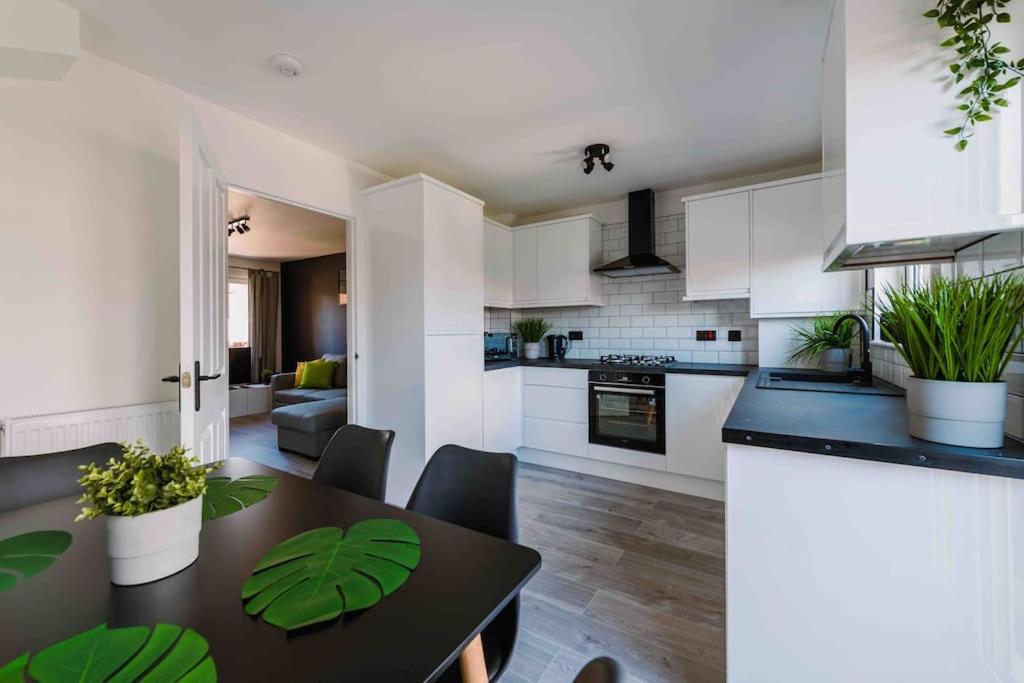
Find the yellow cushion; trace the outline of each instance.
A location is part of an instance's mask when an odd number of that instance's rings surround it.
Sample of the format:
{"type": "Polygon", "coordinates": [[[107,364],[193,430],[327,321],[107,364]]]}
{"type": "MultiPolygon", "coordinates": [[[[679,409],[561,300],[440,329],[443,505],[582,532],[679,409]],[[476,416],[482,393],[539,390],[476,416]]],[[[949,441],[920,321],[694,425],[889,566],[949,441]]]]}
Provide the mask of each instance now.
{"type": "Polygon", "coordinates": [[[298,362],[296,367],[295,376],[294,387],[296,388],[300,387],[301,382],[305,368],[306,362],[298,362]]]}

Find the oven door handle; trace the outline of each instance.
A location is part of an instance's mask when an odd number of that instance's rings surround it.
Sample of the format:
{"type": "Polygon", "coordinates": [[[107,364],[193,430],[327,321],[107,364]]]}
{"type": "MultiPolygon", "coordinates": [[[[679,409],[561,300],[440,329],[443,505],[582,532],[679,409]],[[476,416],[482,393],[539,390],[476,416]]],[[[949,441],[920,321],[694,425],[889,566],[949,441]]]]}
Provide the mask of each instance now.
{"type": "Polygon", "coordinates": [[[613,386],[594,386],[592,390],[602,393],[615,393],[641,395],[653,396],[656,395],[656,391],[652,389],[641,389],[613,386]]]}

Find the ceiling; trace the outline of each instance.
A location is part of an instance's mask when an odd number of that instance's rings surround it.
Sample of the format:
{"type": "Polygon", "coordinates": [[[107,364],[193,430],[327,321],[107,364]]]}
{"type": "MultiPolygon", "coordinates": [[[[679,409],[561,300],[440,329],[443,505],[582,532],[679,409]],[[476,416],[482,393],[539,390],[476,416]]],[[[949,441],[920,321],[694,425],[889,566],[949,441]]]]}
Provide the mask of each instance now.
{"type": "Polygon", "coordinates": [[[341,219],[288,204],[229,189],[228,200],[228,220],[249,214],[251,231],[247,233],[230,235],[228,241],[229,255],[255,260],[282,262],[327,255],[346,251],[346,222],[341,219]]]}
{"type": "Polygon", "coordinates": [[[529,215],[618,198],[631,190],[648,187],[661,190],[726,179],[816,161],[820,150],[820,63],[828,19],[829,0],[646,0],[642,2],[594,2],[590,0],[520,0],[516,2],[382,0],[68,0],[82,11],[83,47],[395,177],[419,171],[431,174],[487,201],[486,213],[529,215]],[[583,146],[595,142],[609,142],[616,167],[610,175],[601,169],[586,177],[578,166],[583,146]],[[301,77],[287,80],[269,68],[269,57],[280,50],[294,54],[305,64],[301,77]]]}

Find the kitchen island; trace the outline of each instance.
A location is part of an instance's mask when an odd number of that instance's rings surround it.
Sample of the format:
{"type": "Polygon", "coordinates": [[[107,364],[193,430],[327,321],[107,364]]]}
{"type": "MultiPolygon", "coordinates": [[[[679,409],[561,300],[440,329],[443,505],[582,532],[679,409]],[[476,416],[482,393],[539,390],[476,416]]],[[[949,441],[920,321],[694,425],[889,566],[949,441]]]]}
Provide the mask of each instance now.
{"type": "Polygon", "coordinates": [[[905,401],[902,397],[758,389],[758,375],[763,369],[749,375],[721,432],[727,447],[726,493],[728,670],[732,681],[1003,681],[1024,679],[1024,650],[1017,632],[1024,627],[1024,477],[1024,446],[1008,438],[1003,449],[990,450],[952,447],[918,440],[907,435],[905,401]]]}

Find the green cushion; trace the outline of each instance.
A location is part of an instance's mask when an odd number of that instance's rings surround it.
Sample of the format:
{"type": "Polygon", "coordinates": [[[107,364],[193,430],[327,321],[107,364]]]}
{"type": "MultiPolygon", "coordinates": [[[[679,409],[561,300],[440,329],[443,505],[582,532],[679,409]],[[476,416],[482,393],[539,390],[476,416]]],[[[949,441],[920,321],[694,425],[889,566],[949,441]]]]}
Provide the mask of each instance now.
{"type": "Polygon", "coordinates": [[[337,364],[334,362],[321,360],[317,361],[307,362],[300,383],[300,388],[307,389],[330,389],[332,380],[337,364]]]}

